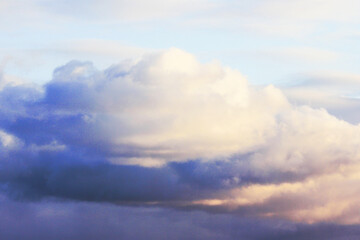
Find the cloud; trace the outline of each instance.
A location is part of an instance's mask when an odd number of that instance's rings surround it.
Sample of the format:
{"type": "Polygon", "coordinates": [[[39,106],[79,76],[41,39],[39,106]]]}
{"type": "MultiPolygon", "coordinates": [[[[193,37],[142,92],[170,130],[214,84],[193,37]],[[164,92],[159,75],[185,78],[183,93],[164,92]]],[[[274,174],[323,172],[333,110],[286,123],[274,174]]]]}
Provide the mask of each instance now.
{"type": "Polygon", "coordinates": [[[297,84],[289,85],[282,88],[284,92],[291,102],[298,104],[306,104],[315,107],[322,107],[327,109],[331,113],[350,122],[357,123],[360,121],[359,116],[353,113],[359,109],[359,101],[358,96],[360,89],[360,75],[344,72],[340,72],[328,71],[326,72],[318,72],[305,74],[298,76],[298,80],[297,84]]]}
{"type": "Polygon", "coordinates": [[[157,0],[148,1],[140,0],[127,1],[115,0],[98,1],[100,0],[69,2],[68,0],[50,1],[35,0],[31,1],[14,0],[10,3],[1,3],[0,8],[2,22],[7,23],[2,25],[3,30],[15,31],[15,26],[21,25],[21,29],[36,28],[50,28],[55,24],[81,24],[85,22],[94,22],[98,24],[145,23],[148,27],[152,22],[167,19],[173,28],[185,25],[226,29],[231,30],[246,30],[259,33],[295,37],[301,37],[313,34],[320,29],[326,33],[333,32],[328,26],[332,25],[336,30],[347,24],[357,24],[360,20],[357,14],[360,6],[356,0],[346,0],[342,1],[336,0],[325,1],[321,0],[295,0],[291,1],[277,0],[271,0],[267,1],[259,0],[249,2],[199,0],[194,1],[184,0],[170,0],[165,3],[157,0]]]}
{"type": "Polygon", "coordinates": [[[241,74],[235,70],[222,66],[217,62],[202,64],[192,55],[177,48],[147,55],[139,60],[112,66],[102,71],[95,68],[91,62],[72,61],[55,69],[52,80],[41,87],[23,84],[16,85],[6,84],[0,92],[0,117],[1,143],[0,180],[2,192],[13,199],[36,200],[53,198],[81,201],[104,202],[131,205],[161,206],[182,209],[197,209],[220,213],[231,213],[260,218],[278,217],[298,222],[335,222],[347,224],[359,223],[360,219],[352,213],[357,209],[360,132],[360,127],[334,117],[323,109],[292,105],[281,91],[273,86],[261,87],[251,86],[241,74]]]}
{"type": "MultiPolygon", "coordinates": [[[[46,0],[34,0],[30,2],[21,0],[15,0],[10,3],[0,3],[0,11],[2,14],[2,19],[20,22],[23,20],[29,21],[21,25],[25,27],[48,27],[49,22],[42,22],[43,19],[51,18],[51,22],[61,23],[68,22],[75,22],[80,23],[86,21],[107,23],[112,21],[119,22],[137,22],[150,21],[173,18],[186,15],[205,10],[213,5],[210,1],[204,0],[188,1],[190,0],[170,0],[165,3],[157,0],[148,1],[140,0],[129,1],[115,0],[107,0],[101,1],[97,0],[70,2],[67,0],[60,0],[55,2],[46,0]],[[17,15],[14,19],[13,15],[17,15]]],[[[5,24],[1,27],[7,28],[5,24]]]]}
{"type": "Polygon", "coordinates": [[[264,1],[256,10],[266,16],[273,17],[277,17],[281,19],[303,20],[314,21],[350,21],[359,20],[356,10],[360,6],[358,2],[353,0],[347,0],[343,1],[333,0],[328,1],[318,0],[314,1],[308,0],[303,1],[297,0],[293,1],[277,0],[270,1],[264,1]]]}
{"type": "Polygon", "coordinates": [[[150,52],[150,49],[139,48],[122,44],[116,41],[110,41],[99,39],[73,39],[73,40],[58,44],[58,46],[54,47],[54,51],[63,52],[69,52],[73,53],[76,52],[79,54],[83,54],[86,56],[103,56],[112,57],[113,59],[117,58],[118,59],[122,57],[131,58],[138,58],[144,54],[150,52]]]}
{"type": "Polygon", "coordinates": [[[128,21],[134,21],[155,20],[171,18],[175,18],[181,16],[192,14],[200,12],[209,8],[213,5],[211,1],[205,0],[198,0],[194,1],[184,0],[170,0],[165,3],[162,1],[157,0],[149,1],[138,0],[132,1],[128,1],[109,0],[105,1],[95,1],[93,8],[102,11],[102,18],[106,17],[106,14],[111,14],[113,18],[128,21]]]}
{"type": "Polygon", "coordinates": [[[293,1],[275,0],[269,1],[258,1],[256,6],[251,10],[252,14],[252,20],[248,26],[249,28],[263,33],[296,37],[301,37],[315,33],[317,33],[331,24],[336,29],[335,23],[340,26],[351,23],[358,23],[360,20],[356,12],[357,12],[360,6],[358,2],[353,0],[341,1],[336,0],[326,1],[319,0],[315,1],[308,0],[304,1],[297,0],[293,1]]]}
{"type": "Polygon", "coordinates": [[[305,47],[292,47],[288,48],[282,48],[274,50],[266,51],[264,52],[272,55],[272,59],[275,56],[283,59],[287,61],[290,60],[295,60],[307,62],[330,62],[335,61],[339,58],[339,54],[335,52],[320,49],[305,47]]]}
{"type": "Polygon", "coordinates": [[[325,37],[329,34],[334,36],[340,36],[339,32],[343,31],[344,28],[349,28],[350,24],[357,24],[360,20],[357,13],[360,7],[359,3],[354,0],[339,1],[335,0],[328,1],[318,0],[314,1],[310,0],[294,0],[290,1],[280,0],[270,0],[266,1],[260,0],[254,1],[215,1],[214,7],[202,12],[195,17],[187,19],[190,27],[192,25],[204,27],[209,27],[217,29],[227,29],[233,31],[237,31],[245,30],[251,33],[255,33],[263,35],[274,36],[289,37],[295,39],[302,39],[305,37],[315,37],[314,40],[319,36],[325,37]]]}
{"type": "Polygon", "coordinates": [[[149,208],[143,207],[133,208],[114,205],[80,202],[64,202],[45,201],[37,203],[21,202],[14,202],[2,197],[0,208],[0,237],[9,240],[22,238],[31,239],[94,239],[105,238],[111,240],[120,238],[125,240],[132,239],[215,239],[233,240],[238,239],[254,240],[275,239],[279,240],[296,239],[342,240],[346,239],[353,240],[357,239],[360,232],[359,226],[355,225],[313,224],[299,224],[277,219],[268,220],[252,218],[243,218],[238,216],[222,214],[215,215],[197,211],[185,212],[161,208],[149,208]]]}
{"type": "Polygon", "coordinates": [[[23,84],[23,82],[18,78],[14,76],[9,75],[4,73],[4,70],[8,62],[9,60],[10,62],[10,57],[6,57],[8,58],[4,58],[0,64],[0,90],[4,87],[8,85],[16,86],[15,85],[23,84]]]}
{"type": "MultiPolygon", "coordinates": [[[[200,64],[192,55],[175,49],[160,54],[152,55],[131,66],[124,65],[114,66],[102,72],[95,69],[91,63],[74,61],[56,69],[52,81],[45,86],[43,97],[35,99],[31,107],[43,112],[34,112],[24,118],[21,126],[13,127],[13,132],[31,123],[33,129],[38,127],[44,136],[49,135],[51,127],[60,124],[79,124],[73,129],[91,131],[83,134],[92,134],[92,138],[85,140],[95,142],[104,141],[108,147],[113,146],[114,156],[119,146],[128,145],[144,149],[140,157],[150,157],[167,159],[172,162],[198,158],[214,158],[247,151],[265,142],[272,134],[271,124],[275,124],[274,114],[290,106],[280,91],[270,86],[259,91],[253,91],[247,86],[247,82],[241,74],[228,68],[222,68],[218,63],[200,64]],[[43,117],[55,122],[48,126],[43,121],[43,117]],[[268,105],[267,110],[262,107],[265,101],[268,105]],[[263,95],[259,99],[257,95],[263,95]]],[[[5,89],[4,95],[12,91],[23,91],[25,87],[5,89]]],[[[70,132],[60,141],[69,141],[70,132]]],[[[31,140],[39,132],[25,136],[31,140]]],[[[76,133],[75,137],[79,143],[83,141],[76,133]]]]}

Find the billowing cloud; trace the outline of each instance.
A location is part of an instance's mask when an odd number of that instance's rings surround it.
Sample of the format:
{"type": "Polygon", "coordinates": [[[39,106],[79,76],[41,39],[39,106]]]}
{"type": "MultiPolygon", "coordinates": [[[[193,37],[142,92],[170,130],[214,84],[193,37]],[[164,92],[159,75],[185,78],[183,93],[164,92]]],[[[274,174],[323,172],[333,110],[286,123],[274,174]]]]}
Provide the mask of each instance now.
{"type": "Polygon", "coordinates": [[[125,62],[102,71],[98,70],[89,62],[73,61],[54,70],[53,79],[42,87],[23,84],[4,86],[0,93],[0,147],[2,151],[0,165],[0,181],[2,191],[12,198],[34,200],[51,198],[136,205],[166,206],[181,209],[200,209],[217,212],[231,212],[245,216],[278,217],[300,222],[314,222],[332,221],[349,224],[360,222],[353,210],[358,208],[358,170],[360,154],[360,125],[354,125],[330,115],[326,110],[292,105],[280,90],[272,86],[262,87],[251,86],[238,71],[222,66],[217,62],[203,64],[198,62],[194,56],[178,49],[171,49],[159,53],[148,55],[134,62],[125,62]]]}

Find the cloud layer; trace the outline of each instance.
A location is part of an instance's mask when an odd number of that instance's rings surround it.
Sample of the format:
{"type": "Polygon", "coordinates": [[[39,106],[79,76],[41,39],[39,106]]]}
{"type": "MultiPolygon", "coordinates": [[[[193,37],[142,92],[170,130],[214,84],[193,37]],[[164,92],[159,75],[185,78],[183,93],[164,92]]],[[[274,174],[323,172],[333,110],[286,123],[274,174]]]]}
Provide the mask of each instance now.
{"type": "Polygon", "coordinates": [[[185,0],[170,0],[165,3],[157,0],[148,1],[138,0],[131,1],[109,0],[102,0],[80,1],[71,4],[66,0],[61,0],[54,2],[45,0],[35,0],[29,1],[16,0],[6,3],[0,3],[1,18],[5,24],[1,25],[5,29],[10,29],[20,23],[25,28],[31,27],[40,28],[53,26],[43,20],[50,20],[54,23],[72,22],[81,23],[88,21],[99,23],[147,23],[166,19],[178,26],[215,28],[225,28],[235,31],[240,29],[266,34],[295,37],[307,36],[327,32],[354,35],[354,31],[348,31],[350,24],[358,24],[360,20],[358,14],[360,4],[354,0],[330,0],[326,1],[320,0],[313,1],[309,0],[295,0],[291,1],[277,0],[264,1],[260,0],[240,2],[236,1],[200,0],[193,1],[185,0]],[[330,24],[334,24],[335,31],[327,28],[330,24]]]}
{"type": "Polygon", "coordinates": [[[322,109],[292,105],[280,90],[272,86],[262,87],[251,86],[241,74],[216,62],[204,64],[198,62],[194,56],[178,49],[172,49],[149,55],[135,62],[125,62],[102,71],[98,70],[89,62],[73,61],[54,70],[53,79],[42,87],[18,83],[4,82],[0,93],[0,176],[1,190],[13,199],[36,200],[47,198],[116,203],[130,205],[145,205],[174,207],[180,209],[199,209],[219,213],[229,212],[245,216],[278,217],[298,222],[335,222],[348,224],[359,223],[360,219],[354,210],[358,208],[359,188],[360,127],[338,119],[322,109]]]}
{"type": "Polygon", "coordinates": [[[130,208],[116,205],[78,202],[55,202],[51,201],[38,203],[18,202],[9,201],[5,198],[1,198],[0,212],[1,216],[0,223],[0,237],[8,240],[25,239],[67,239],[71,240],[104,238],[109,240],[122,238],[126,240],[135,239],[190,239],[233,240],[237,239],[252,240],[322,239],[335,240],[357,240],[360,233],[358,226],[342,226],[331,224],[318,224],[310,225],[298,224],[280,220],[271,220],[251,218],[244,218],[227,214],[209,214],[200,211],[186,212],[154,207],[150,208],[130,208]]]}

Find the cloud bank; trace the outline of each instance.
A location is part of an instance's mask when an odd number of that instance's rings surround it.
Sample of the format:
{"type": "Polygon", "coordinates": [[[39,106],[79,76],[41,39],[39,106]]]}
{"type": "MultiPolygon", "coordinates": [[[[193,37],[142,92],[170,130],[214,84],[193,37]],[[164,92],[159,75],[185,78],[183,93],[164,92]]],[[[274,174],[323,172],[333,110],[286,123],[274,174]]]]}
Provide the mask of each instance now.
{"type": "Polygon", "coordinates": [[[291,104],[280,90],[273,86],[261,87],[252,86],[238,71],[222,66],[217,62],[203,64],[198,62],[194,56],[179,49],[171,49],[162,52],[148,55],[134,62],[125,62],[100,71],[89,62],[73,61],[54,70],[53,79],[43,86],[4,82],[0,94],[0,190],[9,197],[18,200],[63,199],[81,201],[104,202],[128,205],[143,205],[171,207],[179,209],[195,209],[221,213],[233,213],[243,216],[267,218],[281,218],[305,223],[332,222],[347,224],[359,223],[360,219],[356,211],[359,207],[359,187],[360,127],[332,116],[325,110],[291,104]]]}
{"type": "Polygon", "coordinates": [[[172,239],[212,239],[233,240],[237,239],[252,240],[322,239],[337,240],[357,240],[360,233],[359,227],[353,225],[345,226],[330,224],[316,224],[310,225],[298,224],[280,220],[273,220],[250,218],[244,218],[227,214],[209,214],[199,211],[187,212],[161,208],[146,208],[142,207],[131,208],[107,204],[103,204],[79,202],[43,202],[39,203],[15,202],[1,198],[0,212],[2,217],[0,221],[0,237],[9,240],[23,239],[67,239],[71,240],[86,239],[95,240],[100,238],[111,239],[172,239]]]}

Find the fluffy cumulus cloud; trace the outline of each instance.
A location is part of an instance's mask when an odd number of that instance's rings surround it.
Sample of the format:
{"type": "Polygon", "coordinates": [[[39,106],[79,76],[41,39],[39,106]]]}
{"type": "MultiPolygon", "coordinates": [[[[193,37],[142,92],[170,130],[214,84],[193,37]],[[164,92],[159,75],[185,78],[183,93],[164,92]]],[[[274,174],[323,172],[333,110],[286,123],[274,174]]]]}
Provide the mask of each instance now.
{"type": "Polygon", "coordinates": [[[163,206],[181,209],[194,209],[252,217],[279,218],[301,223],[334,222],[344,224],[360,223],[360,219],[357,213],[360,181],[360,126],[336,118],[323,109],[292,105],[280,90],[272,86],[262,87],[251,86],[238,71],[222,66],[217,62],[203,64],[198,62],[194,56],[178,49],[169,50],[148,55],[135,62],[124,62],[101,71],[96,69],[90,62],[73,61],[54,70],[53,79],[43,86],[5,83],[0,92],[0,190],[10,199],[25,200],[60,199],[111,203],[129,205],[163,206]]]}

